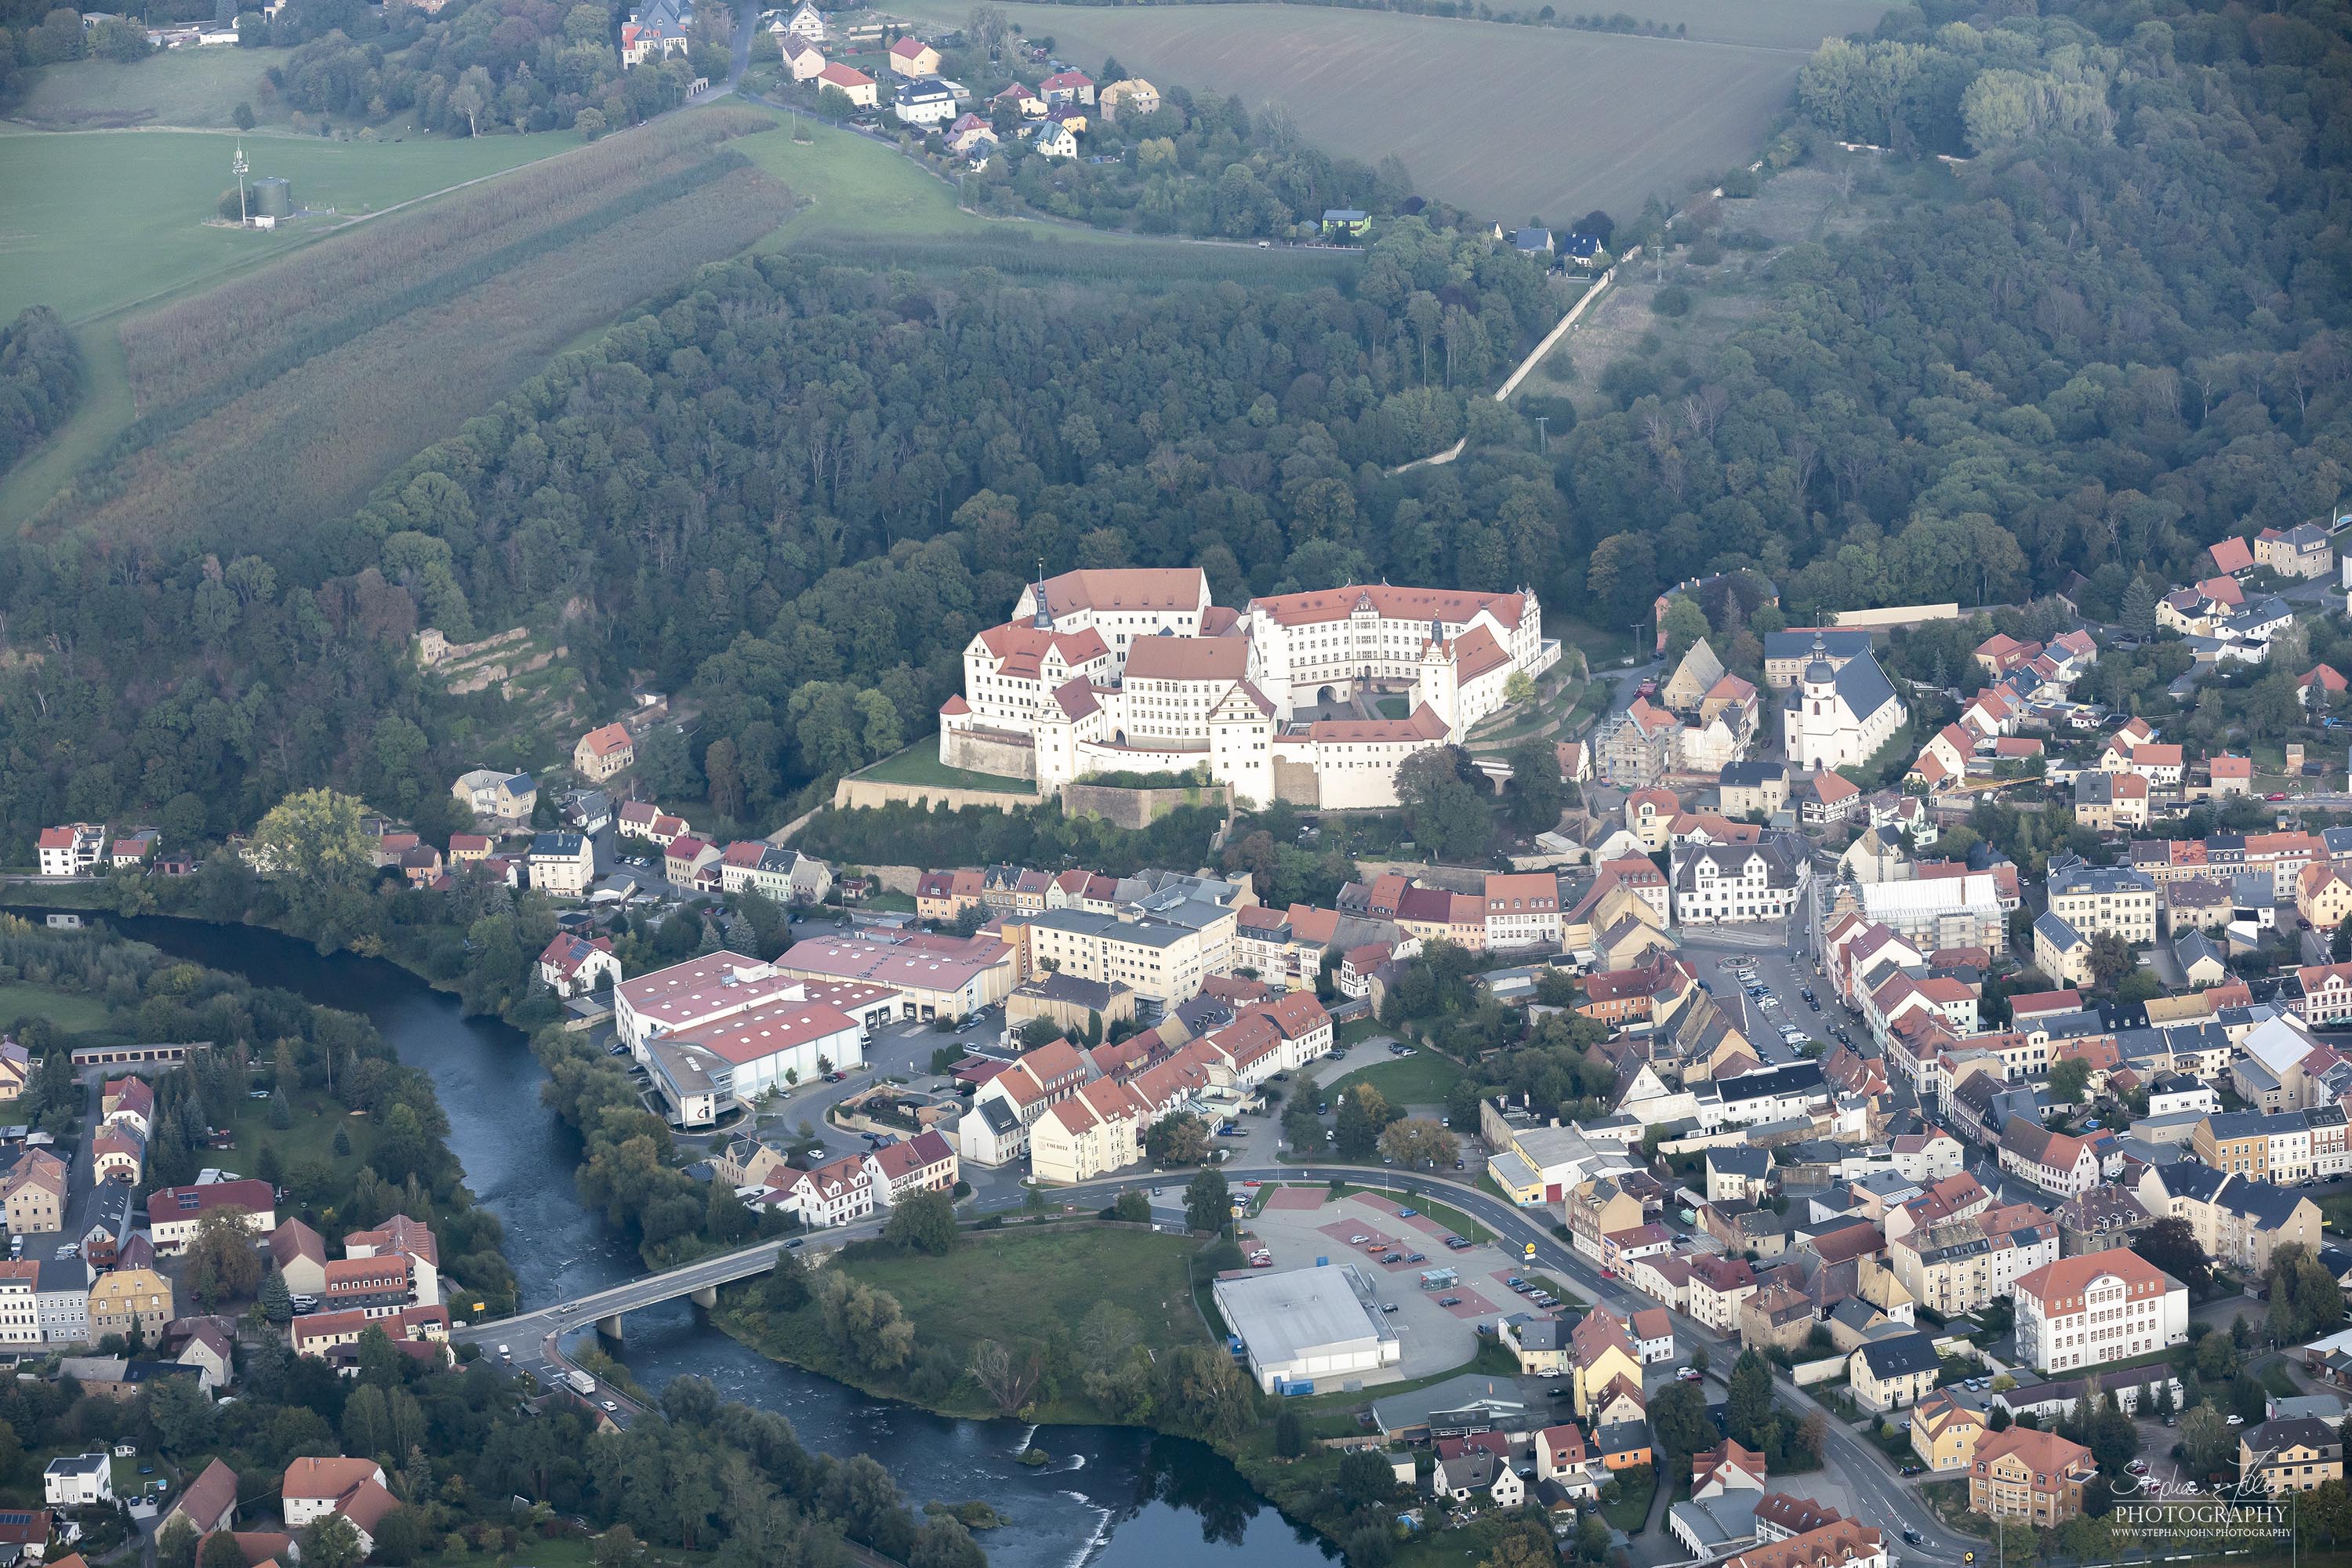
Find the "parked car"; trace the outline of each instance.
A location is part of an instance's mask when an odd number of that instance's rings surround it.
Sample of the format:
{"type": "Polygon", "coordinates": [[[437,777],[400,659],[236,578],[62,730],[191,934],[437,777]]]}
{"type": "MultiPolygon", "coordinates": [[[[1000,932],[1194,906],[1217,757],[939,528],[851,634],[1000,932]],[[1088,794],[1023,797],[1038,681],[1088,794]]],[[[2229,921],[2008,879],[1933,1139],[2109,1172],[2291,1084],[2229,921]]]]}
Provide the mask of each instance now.
{"type": "Polygon", "coordinates": [[[1449,1308],[1460,1305],[1463,1299],[1457,1295],[1441,1297],[1438,1303],[1441,1307],[1449,1308]]]}

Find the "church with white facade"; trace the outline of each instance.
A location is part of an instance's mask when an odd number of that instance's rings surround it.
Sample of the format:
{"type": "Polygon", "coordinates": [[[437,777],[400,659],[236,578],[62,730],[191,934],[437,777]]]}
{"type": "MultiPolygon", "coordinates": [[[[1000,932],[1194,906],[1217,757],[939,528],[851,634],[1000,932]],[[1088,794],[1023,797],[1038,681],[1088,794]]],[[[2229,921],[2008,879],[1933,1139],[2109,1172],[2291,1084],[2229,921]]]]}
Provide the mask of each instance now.
{"type": "Polygon", "coordinates": [[[1539,675],[1559,660],[1560,646],[1541,637],[1539,601],[1530,590],[1502,595],[1364,584],[1255,599],[1240,613],[1212,605],[1204,574],[1190,569],[1076,570],[1026,587],[1007,623],[979,633],[964,651],[965,689],[940,709],[940,761],[949,766],[1034,780],[1044,795],[1092,773],[1206,773],[1247,804],[1283,800],[1328,808],[1393,806],[1395,769],[1416,752],[1461,741],[1473,726],[1502,707],[1512,674],[1539,675]],[[1317,716],[1341,705],[1358,710],[1347,716],[1317,716]]]}
{"type": "Polygon", "coordinates": [[[1784,752],[1792,770],[1807,774],[1857,766],[1874,755],[1907,721],[1907,710],[1881,667],[1867,648],[1841,655],[1831,652],[1822,637],[1816,634],[1810,657],[1782,702],[1784,752]]]}

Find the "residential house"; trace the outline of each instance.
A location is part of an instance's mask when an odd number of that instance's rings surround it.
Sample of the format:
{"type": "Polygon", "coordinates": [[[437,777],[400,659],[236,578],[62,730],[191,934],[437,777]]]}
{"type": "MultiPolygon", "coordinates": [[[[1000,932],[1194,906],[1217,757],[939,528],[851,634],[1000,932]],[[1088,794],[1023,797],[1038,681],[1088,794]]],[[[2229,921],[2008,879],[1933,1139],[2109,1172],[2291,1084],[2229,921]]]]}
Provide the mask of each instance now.
{"type": "Polygon", "coordinates": [[[1071,105],[1092,106],[1096,100],[1095,84],[1083,72],[1072,69],[1060,71],[1043,79],[1039,87],[1039,96],[1049,110],[1054,107],[1071,105]]]}
{"type": "Polygon", "coordinates": [[[2142,1168],[2134,1194],[2154,1216],[2185,1218],[2200,1246],[2212,1259],[2257,1275],[2266,1274],[2273,1253],[2280,1245],[2297,1243],[2315,1254],[2323,1243],[2318,1207],[2305,1194],[2239,1173],[2216,1171],[2194,1161],[2142,1168]]]}
{"type": "Polygon", "coordinates": [[[124,1247],[115,1267],[92,1280],[89,1291],[88,1322],[89,1337],[100,1341],[110,1334],[129,1335],[134,1331],[152,1341],[159,1337],[174,1314],[173,1285],[154,1268],[152,1248],[136,1239],[124,1247]]]}
{"type": "Polygon", "coordinates": [[[91,1507],[114,1500],[110,1456],[103,1450],[77,1456],[63,1456],[51,1459],[43,1470],[44,1500],[51,1509],[91,1507]]]}
{"type": "MultiPolygon", "coordinates": [[[[1114,121],[1123,118],[1139,118],[1156,112],[1160,106],[1160,94],[1154,85],[1142,79],[1126,79],[1110,84],[1100,89],[1097,101],[1104,119],[1114,121]]],[[[1363,229],[1356,228],[1349,232],[1360,234],[1363,229]]],[[[1329,215],[1326,214],[1327,228],[1329,215]]]]}
{"type": "Polygon", "coordinates": [[[236,1472],[218,1458],[213,1458],[194,1480],[190,1482],[158,1523],[159,1537],[174,1518],[184,1519],[199,1537],[233,1528],[238,1482],[236,1472]]]}
{"type": "Polygon", "coordinates": [[[504,822],[521,822],[529,820],[536,805],[536,783],[529,773],[478,767],[460,775],[452,784],[452,795],[477,817],[504,822]]]}
{"type": "Polygon", "coordinates": [[[1959,1403],[1948,1390],[1937,1389],[1920,1397],[1911,1409],[1910,1443],[1922,1466],[1933,1472],[1972,1469],[1978,1443],[1990,1430],[1987,1418],[1976,1410],[1959,1403]]]}
{"type": "Polygon", "coordinates": [[[2327,530],[2317,523],[2306,522],[2284,530],[2267,527],[2260,531],[2253,542],[2254,562],[2282,576],[2297,579],[2323,577],[2334,571],[2334,555],[2327,530]]]}
{"type": "Polygon", "coordinates": [[[275,1192],[268,1182],[246,1178],[204,1182],[189,1186],[163,1188],[150,1194],[147,1202],[150,1237],[157,1252],[167,1257],[184,1251],[194,1237],[203,1215],[219,1210],[237,1215],[250,1230],[264,1237],[276,1229],[275,1192]]]}
{"type": "Polygon", "coordinates": [[[387,1488],[384,1471],[372,1460],[344,1458],[298,1458],[289,1463],[281,1485],[281,1512],[289,1531],[297,1531],[330,1514],[341,1515],[352,1526],[359,1539],[362,1559],[374,1552],[374,1531],[400,1502],[387,1488]]]}
{"type": "Polygon", "coordinates": [[[443,1305],[418,1305],[379,1315],[351,1310],[297,1316],[289,1327],[290,1344],[296,1354],[327,1361],[342,1376],[356,1377],[360,1371],[356,1347],[362,1334],[372,1330],[383,1331],[399,1351],[436,1367],[446,1363],[450,1310],[443,1305]]]}
{"type": "Polygon", "coordinates": [[[1849,1356],[1849,1375],[1855,1400],[1864,1409],[1882,1413],[1910,1405],[1933,1388],[1942,1367],[1931,1336],[1919,1330],[1900,1329],[1864,1342],[1849,1356]]]}
{"type": "Polygon", "coordinates": [[[274,1266],[284,1278],[290,1295],[321,1296],[325,1288],[326,1250],[322,1237],[297,1217],[289,1217],[271,1232],[265,1245],[274,1266]]]}
{"type": "Polygon", "coordinates": [[[583,834],[566,831],[541,832],[533,837],[529,863],[531,888],[553,898],[584,898],[594,879],[593,844],[583,834]]]}
{"type": "Polygon", "coordinates": [[[2081,1514],[2084,1486],[2096,1471],[2088,1449],[2055,1434],[2021,1426],[2013,1426],[1980,1438],[1969,1468],[1969,1510],[1991,1518],[2021,1518],[2039,1529],[2052,1529],[2081,1514]]]}
{"type": "Polygon", "coordinates": [[[797,1214],[808,1228],[825,1228],[853,1223],[872,1214],[876,1204],[875,1179],[861,1155],[847,1155],[809,1171],[795,1173],[793,1179],[778,1188],[777,1205],[797,1214]]]}
{"type": "Polygon", "coordinates": [[[105,834],[103,826],[84,822],[44,828],[37,837],[37,874],[47,879],[94,875],[100,868],[105,847],[105,834]]]}
{"type": "Polygon", "coordinates": [[[2341,1482],[2345,1475],[2340,1423],[2309,1416],[2274,1418],[2242,1432],[2238,1454],[2241,1487],[2258,1482],[2263,1491],[2274,1498],[2292,1491],[2311,1491],[2331,1481],[2341,1482]]]}
{"type": "Polygon", "coordinates": [[[614,722],[589,731],[575,745],[572,764],[575,772],[595,783],[605,782],[632,766],[635,759],[633,738],[624,725],[614,722]]]}
{"type": "Polygon", "coordinates": [[[877,1202],[886,1207],[923,1191],[951,1192],[959,1182],[958,1158],[953,1148],[940,1131],[931,1130],[880,1146],[865,1156],[877,1202]]]}
{"type": "Polygon", "coordinates": [[[911,35],[900,37],[891,43],[887,53],[888,68],[895,76],[909,79],[936,78],[942,59],[938,50],[911,35]]]}
{"type": "Polygon", "coordinates": [[[872,109],[878,107],[878,87],[875,79],[855,68],[836,61],[825,65],[815,78],[821,94],[827,88],[845,93],[853,108],[872,109]]]}
{"type": "Polygon", "coordinates": [[[588,939],[568,932],[559,932],[541,953],[537,962],[537,977],[560,998],[585,994],[619,984],[623,973],[609,937],[588,939]]]}

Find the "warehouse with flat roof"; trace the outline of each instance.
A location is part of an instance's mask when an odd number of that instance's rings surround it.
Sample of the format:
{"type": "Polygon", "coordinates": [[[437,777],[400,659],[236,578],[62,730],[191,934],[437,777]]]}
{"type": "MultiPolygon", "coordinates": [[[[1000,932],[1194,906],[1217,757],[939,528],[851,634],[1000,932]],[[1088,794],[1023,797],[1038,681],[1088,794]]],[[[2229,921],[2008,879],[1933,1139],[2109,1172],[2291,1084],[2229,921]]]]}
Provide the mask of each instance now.
{"type": "Polygon", "coordinates": [[[1255,1273],[1214,1281],[1213,1295],[1227,1325],[1241,1343],[1251,1371],[1264,1392],[1274,1393],[1282,1385],[1359,1378],[1402,1363],[1402,1343],[1379,1310],[1370,1281],[1352,1266],[1326,1266],[1273,1273],[1255,1273]]]}

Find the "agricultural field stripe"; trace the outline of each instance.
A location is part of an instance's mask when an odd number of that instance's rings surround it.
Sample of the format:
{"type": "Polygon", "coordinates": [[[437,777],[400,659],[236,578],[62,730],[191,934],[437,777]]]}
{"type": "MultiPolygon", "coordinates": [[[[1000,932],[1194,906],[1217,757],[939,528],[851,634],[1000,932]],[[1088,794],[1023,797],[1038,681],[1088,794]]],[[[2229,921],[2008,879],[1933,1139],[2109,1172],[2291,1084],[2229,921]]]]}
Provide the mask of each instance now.
{"type": "Polygon", "coordinates": [[[722,147],[678,174],[645,185],[574,219],[531,235],[426,279],[365,310],[324,325],[201,393],[137,419],[88,466],[104,468],[159,441],[237,397],[256,390],[308,360],[328,353],[384,323],[445,300],[533,258],[581,240],[647,210],[677,201],[740,168],[760,172],[740,150],[722,147]]]}

